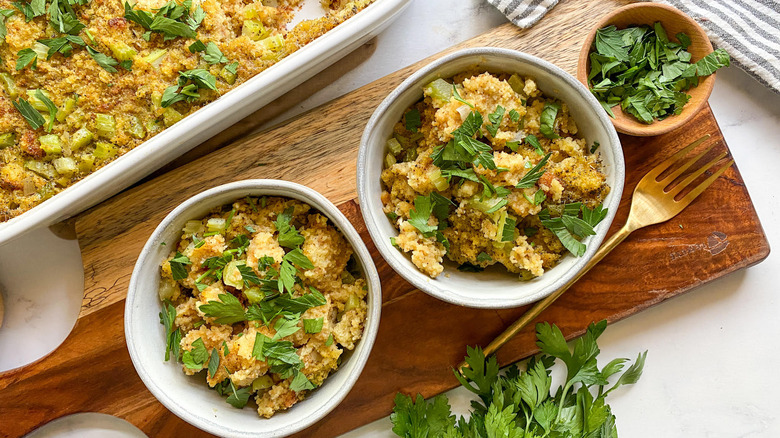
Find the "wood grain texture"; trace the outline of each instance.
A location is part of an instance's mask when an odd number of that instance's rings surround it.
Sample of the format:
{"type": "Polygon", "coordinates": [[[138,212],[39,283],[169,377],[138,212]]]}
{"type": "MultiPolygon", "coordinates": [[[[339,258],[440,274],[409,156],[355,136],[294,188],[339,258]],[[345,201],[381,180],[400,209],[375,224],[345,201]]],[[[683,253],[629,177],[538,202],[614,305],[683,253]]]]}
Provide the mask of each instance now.
{"type": "MultiPolygon", "coordinates": [[[[396,391],[433,395],[457,386],[450,369],[465,355],[465,345],[486,344],[527,308],[496,311],[467,309],[441,302],[422,293],[395,274],[374,249],[355,203],[355,157],[363,126],[379,101],[418,66],[411,66],[274,129],[240,141],[125,192],[75,218],[85,269],[85,297],[80,318],[67,341],[49,356],[29,366],[0,375],[0,437],[18,437],[51,420],[72,413],[90,411],[107,413],[126,419],[152,437],[207,436],[169,413],[145,388],[133,369],[126,349],[123,328],[123,302],[133,264],[141,248],[160,220],[185,198],[216,185],[247,178],[280,178],[303,183],[325,194],[344,211],[368,245],[378,269],[383,287],[383,308],[379,334],[366,367],[352,392],[327,418],[298,436],[330,437],[389,414],[396,391]]],[[[559,325],[568,339],[581,334],[590,321],[602,319],[616,321],[734,271],[758,262],[769,254],[768,244],[739,172],[734,166],[692,205],[671,222],[636,231],[539,318],[559,325]]],[[[530,31],[521,31],[507,24],[464,44],[459,47],[490,45],[519,49],[541,56],[574,73],[578,48],[590,22],[625,2],[595,0],[564,1],[530,31]]],[[[624,222],[631,190],[642,175],[673,151],[708,132],[720,150],[727,147],[710,109],[706,108],[685,127],[659,137],[641,138],[622,136],[627,165],[626,190],[610,234],[624,222]]],[[[498,352],[503,365],[535,353],[533,328],[529,327],[498,352]]]]}

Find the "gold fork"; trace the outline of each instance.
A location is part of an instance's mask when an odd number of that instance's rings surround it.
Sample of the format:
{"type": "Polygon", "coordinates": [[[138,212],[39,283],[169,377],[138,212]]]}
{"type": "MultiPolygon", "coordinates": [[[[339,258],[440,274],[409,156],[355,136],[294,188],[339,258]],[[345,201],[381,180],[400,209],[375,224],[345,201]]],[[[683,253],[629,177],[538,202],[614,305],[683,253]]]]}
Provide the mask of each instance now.
{"type": "MultiPolygon", "coordinates": [[[[637,229],[669,220],[678,214],[686,207],[732,165],[734,161],[730,160],[697,186],[678,200],[674,198],[692,184],[695,180],[728,155],[724,152],[701,167],[693,171],[680,182],[667,190],[671,183],[711,151],[713,145],[687,161],[662,179],[658,179],[664,172],[669,170],[692,150],[711,136],[705,135],[679,151],[646,174],[637,185],[633,194],[630,213],[624,226],[609,238],[597,251],[581,271],[559,289],[536,304],[483,349],[486,356],[491,355],[518,333],[523,328],[539,315],[630,234],[637,229]]],[[[459,371],[468,365],[464,362],[458,366],[459,371]]]]}

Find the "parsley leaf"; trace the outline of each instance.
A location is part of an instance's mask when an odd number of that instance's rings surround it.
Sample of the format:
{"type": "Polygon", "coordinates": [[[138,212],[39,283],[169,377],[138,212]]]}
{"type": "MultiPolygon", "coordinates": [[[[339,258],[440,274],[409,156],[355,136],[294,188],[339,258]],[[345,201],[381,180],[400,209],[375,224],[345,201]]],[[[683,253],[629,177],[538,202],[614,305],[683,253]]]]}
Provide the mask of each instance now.
{"type": "Polygon", "coordinates": [[[204,365],[209,358],[209,354],[201,337],[192,343],[192,349],[183,351],[182,360],[183,364],[190,369],[198,370],[202,369],[204,365]]]}
{"type": "Polygon", "coordinates": [[[696,69],[696,74],[699,76],[707,76],[713,74],[717,69],[730,66],[730,56],[724,49],[720,48],[706,56],[695,63],[696,69]]]}
{"type": "Polygon", "coordinates": [[[200,306],[199,309],[203,312],[205,316],[216,318],[215,322],[219,324],[234,324],[247,319],[244,307],[236,297],[227,293],[217,295],[220,301],[212,300],[200,306]]]}
{"type": "Polygon", "coordinates": [[[281,246],[289,248],[296,248],[303,243],[304,239],[303,237],[293,225],[291,225],[293,211],[294,211],[293,207],[289,207],[279,214],[274,222],[276,228],[278,232],[278,241],[281,246]]]}
{"type": "Polygon", "coordinates": [[[546,137],[550,139],[556,139],[561,137],[555,132],[555,122],[558,112],[561,108],[559,104],[546,102],[540,117],[540,132],[546,137]]]}
{"type": "Polygon", "coordinates": [[[251,387],[246,387],[238,389],[235,387],[231,379],[229,388],[230,390],[230,394],[226,400],[226,402],[236,408],[241,409],[245,407],[251,394],[251,387]]]}
{"type": "Polygon", "coordinates": [[[419,230],[424,236],[428,235],[429,236],[437,230],[436,226],[427,224],[433,211],[433,206],[429,196],[418,196],[414,199],[414,209],[409,212],[410,216],[409,223],[419,230]]]}
{"type": "Polygon", "coordinates": [[[213,378],[215,375],[220,363],[220,358],[219,354],[218,349],[214,348],[211,352],[208,364],[208,374],[210,378],[213,378]]]}
{"type": "Polygon", "coordinates": [[[245,287],[249,288],[253,285],[262,285],[261,280],[251,267],[244,265],[240,264],[236,266],[241,274],[245,287]]]}
{"type": "Polygon", "coordinates": [[[29,65],[31,65],[32,70],[37,67],[37,53],[30,48],[26,48],[21,50],[17,54],[16,71],[18,71],[23,69],[29,65]]]}
{"type": "Polygon", "coordinates": [[[203,58],[207,63],[212,64],[223,63],[227,63],[228,61],[227,57],[225,57],[217,45],[213,42],[209,42],[205,47],[205,53],[203,54],[203,58]]]}
{"type": "Polygon", "coordinates": [[[443,393],[435,397],[432,403],[427,403],[419,393],[415,400],[408,396],[398,393],[395,397],[395,406],[390,417],[393,426],[392,430],[397,436],[410,438],[437,437],[444,437],[447,431],[455,426],[455,417],[451,412],[448,399],[443,393]]]}
{"type": "Polygon", "coordinates": [[[176,310],[170,301],[166,300],[163,303],[163,309],[159,314],[161,324],[165,327],[165,336],[166,342],[165,357],[164,355],[165,361],[169,360],[172,353],[174,360],[178,360],[179,356],[180,342],[182,337],[181,332],[177,327],[175,330],[173,328],[175,324],[176,310]]]}
{"type": "Polygon", "coordinates": [[[44,103],[49,113],[49,121],[46,127],[46,131],[49,132],[51,131],[58,109],[54,103],[40,90],[36,90],[35,97],[44,103]]]}
{"type": "Polygon", "coordinates": [[[548,161],[552,153],[548,153],[532,168],[522,177],[515,187],[518,188],[529,188],[533,187],[545,172],[544,168],[548,161]]]}
{"type": "MultiPolygon", "coordinates": [[[[456,100],[468,106],[474,110],[475,106],[462,98],[458,90],[457,86],[454,84],[452,85],[453,89],[453,93],[455,100],[456,100]]],[[[480,125],[481,127],[481,122],[480,125]]]]}
{"type": "Polygon", "coordinates": [[[46,11],[46,0],[32,0],[28,3],[25,3],[18,1],[12,3],[17,9],[25,15],[26,22],[30,21],[34,18],[38,16],[44,15],[46,11]]]}
{"type": "Polygon", "coordinates": [[[536,153],[540,155],[544,155],[544,152],[538,139],[535,135],[531,134],[530,134],[525,137],[525,141],[535,149],[536,153]]]}
{"type": "Polygon", "coordinates": [[[15,11],[8,9],[0,9],[0,44],[5,41],[5,38],[7,34],[7,28],[5,23],[6,19],[15,13],[15,11]]]}
{"type": "Polygon", "coordinates": [[[169,262],[172,274],[172,279],[178,281],[187,278],[188,274],[187,269],[183,266],[192,264],[188,257],[184,255],[177,251],[174,257],[169,262]]]}
{"type": "Polygon", "coordinates": [[[515,123],[519,122],[521,116],[520,116],[519,112],[514,109],[511,109],[509,113],[510,120],[515,123]]]}
{"type": "Polygon", "coordinates": [[[488,119],[490,123],[486,127],[487,130],[493,138],[497,135],[497,134],[502,120],[506,110],[502,105],[498,105],[493,113],[488,115],[488,119]]]}
{"type": "Polygon", "coordinates": [[[17,101],[12,101],[13,105],[22,115],[33,130],[36,130],[45,124],[45,120],[41,114],[36,110],[32,106],[26,99],[20,97],[17,101]]]}
{"type": "Polygon", "coordinates": [[[295,375],[290,385],[290,390],[298,392],[306,390],[311,390],[315,388],[315,387],[302,372],[295,373],[295,375]]]}
{"type": "Polygon", "coordinates": [[[311,334],[321,333],[324,323],[324,319],[321,317],[314,319],[303,319],[304,327],[305,332],[311,334]]]}
{"type": "Polygon", "coordinates": [[[407,130],[415,133],[418,132],[418,128],[422,125],[421,121],[421,117],[419,112],[415,107],[406,112],[404,116],[405,122],[405,126],[407,130]]]}
{"type": "MultiPolygon", "coordinates": [[[[116,73],[117,69],[114,67],[121,64],[115,59],[96,50],[90,46],[86,46],[86,49],[89,55],[94,59],[97,64],[105,70],[111,73],[116,73]]],[[[124,68],[129,70],[129,68],[123,65],[124,68]]]]}

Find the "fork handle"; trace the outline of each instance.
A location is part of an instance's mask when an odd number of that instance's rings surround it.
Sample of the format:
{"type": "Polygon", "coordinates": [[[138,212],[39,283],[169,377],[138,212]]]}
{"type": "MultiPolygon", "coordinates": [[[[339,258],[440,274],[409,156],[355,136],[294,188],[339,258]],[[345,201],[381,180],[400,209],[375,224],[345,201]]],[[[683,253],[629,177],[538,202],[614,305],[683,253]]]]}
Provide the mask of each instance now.
{"type": "MultiPolygon", "coordinates": [[[[511,339],[521,330],[538,316],[558,298],[610,252],[636,229],[632,224],[628,223],[606,240],[584,267],[571,279],[565,284],[550,295],[538,302],[484,348],[485,357],[491,355],[511,339]]],[[[457,370],[461,370],[468,365],[464,362],[458,366],[457,370]]]]}

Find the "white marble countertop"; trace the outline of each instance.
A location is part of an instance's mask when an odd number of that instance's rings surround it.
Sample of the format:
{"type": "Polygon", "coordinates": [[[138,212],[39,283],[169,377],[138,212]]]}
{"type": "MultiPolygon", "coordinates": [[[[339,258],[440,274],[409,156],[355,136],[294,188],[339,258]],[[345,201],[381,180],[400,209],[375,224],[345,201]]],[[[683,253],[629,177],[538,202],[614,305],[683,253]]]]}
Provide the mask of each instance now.
{"type": "MultiPolygon", "coordinates": [[[[780,336],[779,300],[773,274],[780,266],[780,256],[773,253],[761,264],[733,274],[610,326],[600,340],[602,358],[635,357],[638,351],[649,350],[644,375],[638,384],[615,392],[610,400],[622,437],[780,437],[780,403],[776,395],[780,387],[773,365],[780,363],[780,349],[775,347],[780,336]]],[[[48,230],[41,230],[0,248],[0,285],[5,291],[7,317],[0,331],[0,370],[13,368],[36,358],[60,344],[71,328],[81,300],[83,278],[76,242],[60,239],[48,230]]],[[[780,161],[780,98],[735,67],[720,71],[710,102],[750,192],[771,245],[780,240],[780,202],[772,187],[780,185],[780,174],[775,167],[780,161]]],[[[409,64],[505,22],[504,18],[482,0],[459,0],[456,8],[451,0],[415,0],[392,27],[370,43],[377,47],[358,67],[279,117],[279,121],[328,101],[409,64]]],[[[138,436],[139,431],[87,416],[38,432],[36,436],[138,436]]],[[[388,419],[383,419],[352,432],[345,436],[393,437],[388,419]]],[[[469,393],[461,388],[448,393],[457,414],[468,412],[469,393]]]]}

